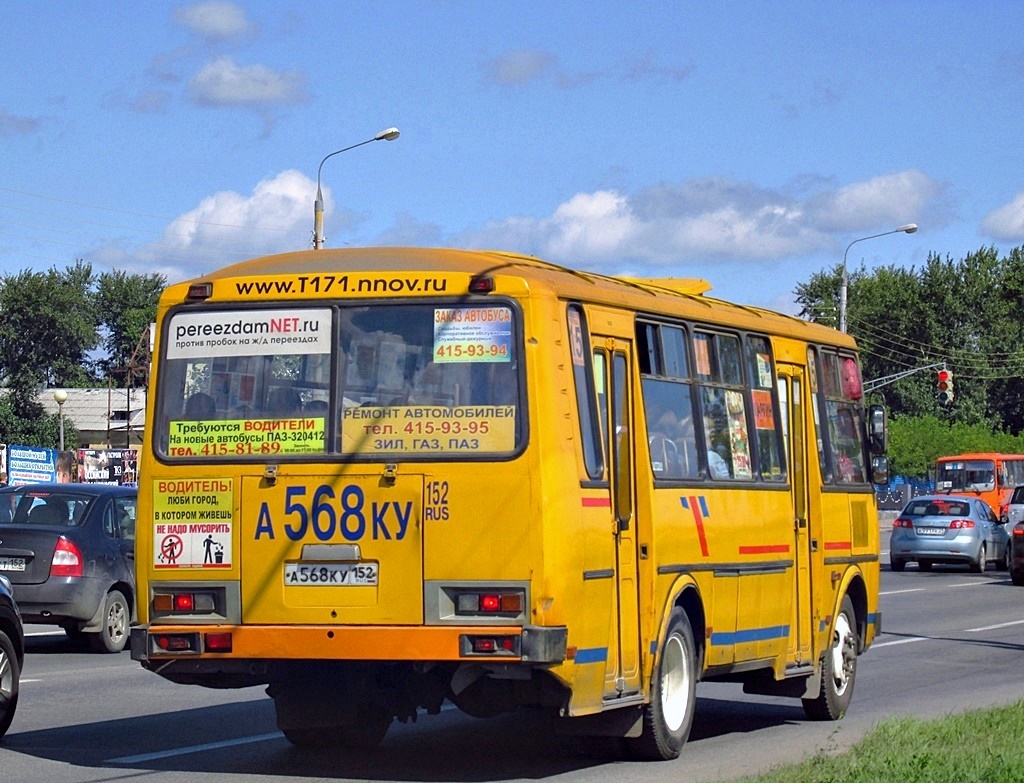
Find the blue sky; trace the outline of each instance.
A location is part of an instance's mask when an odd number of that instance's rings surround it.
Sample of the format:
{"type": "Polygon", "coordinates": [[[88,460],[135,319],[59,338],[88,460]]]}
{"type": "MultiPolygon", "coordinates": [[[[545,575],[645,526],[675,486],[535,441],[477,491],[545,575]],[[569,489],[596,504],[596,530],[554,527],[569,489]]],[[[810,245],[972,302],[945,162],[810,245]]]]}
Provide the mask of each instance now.
{"type": "Polygon", "coordinates": [[[324,156],[396,125],[402,136],[335,155],[323,165],[326,246],[412,244],[506,249],[605,274],[705,277],[719,297],[794,313],[793,287],[841,261],[849,242],[914,221],[921,230],[862,241],[849,250],[849,264],[920,266],[931,252],[957,259],[990,244],[1005,252],[1024,243],[1024,145],[1020,141],[1024,91],[1024,4],[1016,2],[576,2],[246,2],[7,2],[0,5],[0,273],[65,266],[82,257],[98,270],[161,271],[172,282],[251,256],[310,246],[317,167],[324,156]]]}

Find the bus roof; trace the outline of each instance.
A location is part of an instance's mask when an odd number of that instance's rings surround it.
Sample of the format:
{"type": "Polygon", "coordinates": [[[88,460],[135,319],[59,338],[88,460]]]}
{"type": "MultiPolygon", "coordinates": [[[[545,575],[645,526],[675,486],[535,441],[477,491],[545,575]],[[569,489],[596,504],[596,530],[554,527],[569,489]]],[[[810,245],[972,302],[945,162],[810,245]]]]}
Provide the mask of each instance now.
{"type": "Polygon", "coordinates": [[[363,247],[298,251],[255,258],[230,265],[165,290],[165,304],[184,301],[184,290],[191,283],[243,278],[266,278],[338,273],[385,273],[422,272],[463,273],[470,277],[509,275],[523,279],[531,289],[545,287],[561,298],[628,307],[637,311],[703,320],[853,348],[856,344],[851,337],[832,328],[761,308],[727,302],[705,295],[712,287],[707,280],[692,278],[641,278],[618,277],[564,267],[530,256],[495,250],[471,250],[424,247],[363,247]]]}

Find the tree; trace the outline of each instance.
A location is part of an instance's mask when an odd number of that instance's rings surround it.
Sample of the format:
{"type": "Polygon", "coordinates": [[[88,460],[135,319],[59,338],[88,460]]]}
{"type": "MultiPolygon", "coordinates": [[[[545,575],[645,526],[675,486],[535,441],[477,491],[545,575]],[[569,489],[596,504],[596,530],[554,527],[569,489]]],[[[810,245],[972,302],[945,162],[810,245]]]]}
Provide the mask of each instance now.
{"type": "Polygon", "coordinates": [[[63,271],[53,268],[44,273],[25,270],[13,276],[5,276],[0,282],[0,376],[10,390],[14,412],[20,417],[37,418],[41,412],[35,401],[36,390],[44,386],[83,386],[90,381],[88,352],[98,346],[96,311],[90,291],[93,281],[91,266],[80,261],[63,271]]]}
{"type": "Polygon", "coordinates": [[[131,363],[134,352],[140,341],[147,334],[150,324],[155,320],[156,308],[161,293],[166,284],[166,278],[161,274],[131,275],[122,271],[112,271],[100,274],[96,295],[100,324],[104,335],[102,343],[107,355],[96,364],[103,378],[109,378],[121,374],[131,363]]]}

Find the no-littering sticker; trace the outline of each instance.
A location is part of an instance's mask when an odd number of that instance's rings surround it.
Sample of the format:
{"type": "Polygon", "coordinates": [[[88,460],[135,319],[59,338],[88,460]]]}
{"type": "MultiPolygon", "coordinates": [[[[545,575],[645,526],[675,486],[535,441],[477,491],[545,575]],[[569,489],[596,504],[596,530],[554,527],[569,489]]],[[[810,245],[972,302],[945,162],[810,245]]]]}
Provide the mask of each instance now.
{"type": "Polygon", "coordinates": [[[154,480],[154,568],[230,568],[232,564],[233,499],[233,481],[229,479],[154,480]]]}

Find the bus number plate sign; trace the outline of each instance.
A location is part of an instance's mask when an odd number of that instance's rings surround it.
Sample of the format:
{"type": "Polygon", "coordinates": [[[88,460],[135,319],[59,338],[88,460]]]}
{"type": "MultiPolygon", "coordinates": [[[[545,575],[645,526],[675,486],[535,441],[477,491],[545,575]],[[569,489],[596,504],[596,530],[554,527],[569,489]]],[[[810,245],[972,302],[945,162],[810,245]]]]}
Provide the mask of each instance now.
{"type": "Polygon", "coordinates": [[[299,563],[286,563],[284,570],[284,585],[289,586],[374,586],[378,584],[378,563],[299,563]]]}

